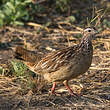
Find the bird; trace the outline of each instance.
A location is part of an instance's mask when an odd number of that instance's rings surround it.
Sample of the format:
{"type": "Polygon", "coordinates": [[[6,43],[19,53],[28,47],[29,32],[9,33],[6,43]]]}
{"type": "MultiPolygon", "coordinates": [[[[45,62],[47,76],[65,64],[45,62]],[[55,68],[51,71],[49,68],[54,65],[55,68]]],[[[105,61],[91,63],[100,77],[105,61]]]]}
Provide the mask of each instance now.
{"type": "Polygon", "coordinates": [[[55,88],[57,83],[63,83],[67,90],[69,91],[70,95],[76,95],[70,87],[68,83],[71,80],[78,77],[78,76],[83,74],[88,71],[88,70],[91,65],[93,56],[93,52],[92,39],[94,39],[96,34],[97,34],[97,30],[93,27],[89,27],[85,29],[84,29],[82,33],[82,37],[80,42],[79,44],[68,47],[65,47],[65,48],[50,52],[51,53],[48,53],[42,57],[42,55],[35,53],[23,48],[24,47],[18,46],[16,47],[15,52],[15,58],[22,60],[29,68],[32,71],[39,75],[41,75],[45,78],[44,79],[51,83],[53,83],[53,85],[51,89],[51,93],[54,94],[55,94],[55,88]]]}

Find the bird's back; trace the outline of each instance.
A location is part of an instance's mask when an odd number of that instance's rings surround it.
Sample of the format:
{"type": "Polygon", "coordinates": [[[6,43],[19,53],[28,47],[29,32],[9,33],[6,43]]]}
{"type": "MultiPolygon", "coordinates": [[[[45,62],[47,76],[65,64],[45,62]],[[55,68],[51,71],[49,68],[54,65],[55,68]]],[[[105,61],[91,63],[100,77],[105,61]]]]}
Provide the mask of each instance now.
{"type": "Polygon", "coordinates": [[[92,29],[89,28],[85,30],[83,37],[80,43],[77,45],[70,47],[69,47],[59,50],[56,51],[46,55],[46,56],[41,58],[40,55],[36,54],[36,55],[32,53],[31,52],[21,48],[17,48],[15,54],[16,52],[18,59],[19,57],[25,61],[23,62],[28,62],[27,64],[30,68],[33,71],[38,74],[39,74],[43,75],[45,79],[51,82],[58,81],[60,81],[69,80],[78,76],[86,72],[90,66],[92,61],[93,51],[92,45],[91,38],[94,37],[95,31],[96,30],[92,29]],[[31,64],[30,66],[28,65],[31,64]]]}

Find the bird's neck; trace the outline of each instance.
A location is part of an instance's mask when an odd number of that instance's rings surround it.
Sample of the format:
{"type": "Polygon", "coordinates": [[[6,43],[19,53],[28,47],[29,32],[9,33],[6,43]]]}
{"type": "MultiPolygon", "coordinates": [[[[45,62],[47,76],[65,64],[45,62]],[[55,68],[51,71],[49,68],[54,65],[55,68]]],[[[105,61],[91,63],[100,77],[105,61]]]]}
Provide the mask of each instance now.
{"type": "Polygon", "coordinates": [[[86,50],[92,50],[92,44],[91,39],[92,41],[92,36],[83,36],[83,37],[80,44],[78,45],[83,49],[84,48],[86,50]]]}

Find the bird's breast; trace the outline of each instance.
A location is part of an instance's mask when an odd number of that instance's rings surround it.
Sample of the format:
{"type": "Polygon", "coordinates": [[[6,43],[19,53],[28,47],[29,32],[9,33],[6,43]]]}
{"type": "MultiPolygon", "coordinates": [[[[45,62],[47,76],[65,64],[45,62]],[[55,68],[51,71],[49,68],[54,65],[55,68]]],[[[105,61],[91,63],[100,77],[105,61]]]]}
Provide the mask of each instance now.
{"type": "Polygon", "coordinates": [[[92,58],[93,54],[92,51],[89,55],[89,53],[83,53],[79,55],[76,56],[72,61],[69,67],[69,70],[68,68],[71,78],[74,78],[80,75],[85,73],[89,68],[92,62],[92,58]]]}

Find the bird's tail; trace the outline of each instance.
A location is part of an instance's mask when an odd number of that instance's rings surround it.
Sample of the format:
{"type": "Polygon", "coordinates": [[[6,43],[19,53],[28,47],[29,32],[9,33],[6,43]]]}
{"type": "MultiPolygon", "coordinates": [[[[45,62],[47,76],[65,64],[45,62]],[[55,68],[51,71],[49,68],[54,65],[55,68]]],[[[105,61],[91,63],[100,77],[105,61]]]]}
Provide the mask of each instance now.
{"type": "Polygon", "coordinates": [[[24,49],[23,47],[17,46],[15,50],[15,58],[23,61],[33,63],[39,60],[39,55],[38,55],[31,51],[24,49]]]}

